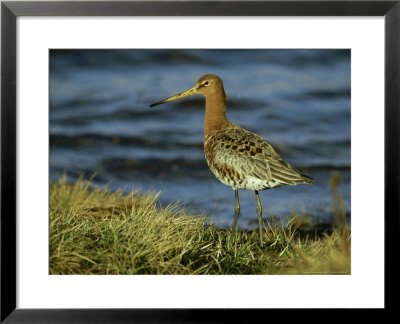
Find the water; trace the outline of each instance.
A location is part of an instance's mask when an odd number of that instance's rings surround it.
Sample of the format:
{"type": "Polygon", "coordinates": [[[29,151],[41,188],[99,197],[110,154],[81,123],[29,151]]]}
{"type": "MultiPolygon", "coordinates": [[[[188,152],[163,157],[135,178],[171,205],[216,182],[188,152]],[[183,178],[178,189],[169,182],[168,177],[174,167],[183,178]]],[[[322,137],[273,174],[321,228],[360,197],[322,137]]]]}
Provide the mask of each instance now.
{"type": "MultiPolygon", "coordinates": [[[[194,212],[207,213],[218,227],[231,227],[234,207],[234,192],[214,178],[204,159],[203,142],[204,99],[200,96],[194,96],[149,109],[148,105],[192,87],[199,77],[207,73],[217,74],[222,78],[228,99],[227,117],[233,122],[267,139],[286,160],[315,179],[313,185],[287,186],[260,192],[264,215],[284,218],[293,211],[310,213],[316,221],[329,223],[333,222],[329,181],[333,172],[340,173],[341,181],[339,192],[343,196],[347,215],[350,215],[350,50],[51,50],[50,55],[50,176],[54,181],[66,172],[70,180],[76,180],[82,173],[89,177],[96,172],[95,185],[101,185],[111,182],[111,189],[139,190],[161,192],[161,202],[179,201],[187,203],[194,212]]],[[[256,203],[253,191],[239,190],[241,213],[238,225],[243,228],[257,227],[256,203]]]]}

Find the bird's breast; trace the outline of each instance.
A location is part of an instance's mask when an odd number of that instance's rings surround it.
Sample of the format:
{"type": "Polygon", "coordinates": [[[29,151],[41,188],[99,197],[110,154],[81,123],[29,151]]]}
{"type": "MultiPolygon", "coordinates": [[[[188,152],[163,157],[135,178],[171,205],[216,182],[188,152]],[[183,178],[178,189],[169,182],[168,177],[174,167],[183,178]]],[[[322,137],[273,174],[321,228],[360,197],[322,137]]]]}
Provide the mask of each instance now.
{"type": "Polygon", "coordinates": [[[239,153],[233,151],[226,147],[232,144],[228,141],[230,140],[224,141],[224,136],[216,135],[211,135],[209,136],[205,136],[204,141],[204,150],[207,163],[210,169],[217,179],[226,185],[239,189],[261,190],[275,186],[272,182],[271,184],[266,177],[262,177],[252,176],[252,171],[247,169],[253,167],[245,163],[243,159],[247,152],[239,153]]]}
{"type": "Polygon", "coordinates": [[[226,185],[238,189],[261,190],[272,188],[283,185],[273,179],[267,160],[260,159],[256,159],[255,156],[265,154],[265,149],[262,153],[257,151],[261,145],[256,141],[260,141],[258,137],[250,138],[236,135],[234,128],[233,130],[204,136],[204,153],[208,166],[217,179],[226,185]]]}

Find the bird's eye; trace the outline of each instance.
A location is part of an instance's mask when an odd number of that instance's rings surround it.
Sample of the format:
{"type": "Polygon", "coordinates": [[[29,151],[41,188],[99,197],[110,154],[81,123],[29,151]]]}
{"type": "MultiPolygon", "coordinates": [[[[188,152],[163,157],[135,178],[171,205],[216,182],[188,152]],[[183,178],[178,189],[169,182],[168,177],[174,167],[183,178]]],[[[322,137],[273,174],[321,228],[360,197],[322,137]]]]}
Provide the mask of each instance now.
{"type": "Polygon", "coordinates": [[[205,81],[203,84],[206,86],[208,86],[210,84],[209,81],[205,81]]]}

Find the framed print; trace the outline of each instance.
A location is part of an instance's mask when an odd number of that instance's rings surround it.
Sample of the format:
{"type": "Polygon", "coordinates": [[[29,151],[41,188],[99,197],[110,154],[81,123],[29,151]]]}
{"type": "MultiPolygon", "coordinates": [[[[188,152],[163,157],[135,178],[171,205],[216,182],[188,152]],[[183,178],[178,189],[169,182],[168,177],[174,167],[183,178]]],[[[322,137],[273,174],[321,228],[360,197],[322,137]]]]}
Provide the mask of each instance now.
{"type": "Polygon", "coordinates": [[[1,320],[9,323],[25,321],[112,322],[145,321],[225,321],[239,312],[264,312],[271,308],[391,308],[393,302],[389,297],[395,278],[387,256],[396,253],[390,240],[398,234],[399,94],[399,5],[398,1],[165,1],[87,2],[73,1],[35,2],[6,1],[2,2],[1,207],[1,320]]]}

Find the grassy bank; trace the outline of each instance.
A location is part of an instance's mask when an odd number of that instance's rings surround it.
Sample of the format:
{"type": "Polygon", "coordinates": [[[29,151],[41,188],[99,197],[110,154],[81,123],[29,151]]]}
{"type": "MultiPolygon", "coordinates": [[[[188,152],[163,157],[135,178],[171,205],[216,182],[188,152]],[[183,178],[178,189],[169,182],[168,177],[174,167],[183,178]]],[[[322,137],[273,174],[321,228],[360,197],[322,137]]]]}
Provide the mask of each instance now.
{"type": "MultiPolygon", "coordinates": [[[[82,180],[70,185],[65,178],[50,184],[50,274],[312,274],[350,274],[350,230],[342,223],[339,227],[328,233],[306,235],[301,230],[301,217],[295,215],[286,227],[267,224],[264,233],[265,246],[262,250],[258,245],[257,233],[253,231],[245,231],[239,232],[235,243],[229,244],[230,231],[213,228],[206,225],[206,217],[199,215],[191,215],[175,202],[161,208],[157,195],[134,192],[129,195],[119,192],[111,192],[105,188],[99,189],[90,188],[90,183],[82,180]]],[[[332,206],[339,223],[344,214],[340,204],[340,197],[333,189],[333,198],[338,201],[332,206]]]]}

